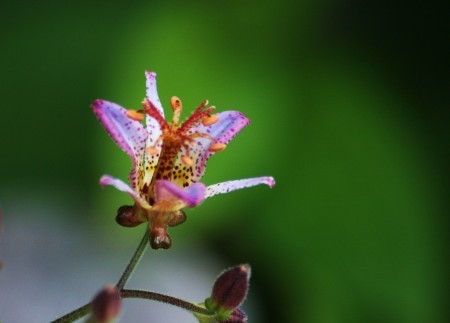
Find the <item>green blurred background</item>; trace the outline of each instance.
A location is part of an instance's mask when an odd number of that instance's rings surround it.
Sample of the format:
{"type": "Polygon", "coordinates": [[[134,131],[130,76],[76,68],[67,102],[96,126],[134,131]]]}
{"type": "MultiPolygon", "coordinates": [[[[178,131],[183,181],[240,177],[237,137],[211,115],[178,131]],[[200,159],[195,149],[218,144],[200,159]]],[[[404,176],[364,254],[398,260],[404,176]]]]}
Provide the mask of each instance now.
{"type": "MultiPolygon", "coordinates": [[[[449,131],[449,11],[433,1],[426,3],[379,1],[289,1],[267,2],[241,1],[131,1],[111,1],[6,1],[0,13],[1,119],[0,200],[7,232],[9,211],[20,205],[41,199],[71,211],[57,216],[72,226],[97,230],[99,240],[107,241],[111,249],[136,246],[143,228],[123,229],[113,222],[117,207],[131,202],[127,196],[112,189],[100,190],[97,179],[106,173],[126,180],[131,165],[129,159],[110,140],[88,106],[98,97],[137,109],[145,93],[144,70],[157,71],[159,96],[167,109],[170,96],[179,95],[187,113],[206,98],[221,111],[235,109],[244,112],[253,122],[225,150],[210,159],[204,183],[272,174],[278,182],[272,191],[263,186],[219,196],[188,212],[188,222],[171,230],[174,252],[202,245],[228,265],[249,262],[253,269],[251,297],[256,297],[258,322],[446,322],[448,253],[444,246],[448,225],[446,195],[449,131]]],[[[35,215],[44,223],[56,220],[44,213],[35,215]]]]}

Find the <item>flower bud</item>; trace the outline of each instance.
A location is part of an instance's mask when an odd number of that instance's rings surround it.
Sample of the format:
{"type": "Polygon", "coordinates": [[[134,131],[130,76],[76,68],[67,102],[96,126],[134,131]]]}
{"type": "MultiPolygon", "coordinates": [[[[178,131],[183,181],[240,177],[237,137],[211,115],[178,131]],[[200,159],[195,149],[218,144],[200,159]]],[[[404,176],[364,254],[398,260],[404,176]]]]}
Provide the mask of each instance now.
{"type": "Polygon", "coordinates": [[[92,302],[92,318],[94,322],[99,323],[106,323],[111,321],[117,317],[120,311],[121,307],[121,302],[120,293],[114,285],[107,285],[95,296],[92,302]]]}
{"type": "Polygon", "coordinates": [[[173,212],[169,218],[168,223],[168,225],[172,227],[175,226],[176,226],[185,222],[187,218],[185,213],[183,210],[180,210],[173,212]]]}
{"type": "Polygon", "coordinates": [[[165,227],[153,226],[151,226],[150,231],[150,245],[152,249],[158,249],[162,248],[165,249],[169,249],[171,246],[171,239],[167,232],[165,227]]]}
{"type": "Polygon", "coordinates": [[[237,308],[232,312],[230,317],[224,321],[221,322],[223,323],[246,323],[248,319],[247,315],[239,308],[237,308]]]}
{"type": "Polygon", "coordinates": [[[120,225],[127,227],[134,227],[144,222],[144,220],[140,218],[138,212],[140,212],[140,210],[134,206],[122,205],[124,206],[119,207],[116,217],[116,222],[120,225]]]}
{"type": "Polygon", "coordinates": [[[216,280],[214,284],[211,296],[205,301],[205,307],[216,312],[219,319],[226,320],[230,318],[233,312],[244,300],[247,294],[251,269],[247,263],[236,267],[225,270],[216,280]]]}

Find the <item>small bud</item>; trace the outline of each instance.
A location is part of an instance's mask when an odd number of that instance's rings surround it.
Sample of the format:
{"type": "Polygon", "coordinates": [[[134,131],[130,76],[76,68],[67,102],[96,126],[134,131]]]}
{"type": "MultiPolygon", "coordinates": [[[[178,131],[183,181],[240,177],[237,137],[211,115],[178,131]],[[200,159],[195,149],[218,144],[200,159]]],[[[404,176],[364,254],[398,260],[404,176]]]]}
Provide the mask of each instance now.
{"type": "Polygon", "coordinates": [[[137,214],[141,211],[134,206],[129,206],[125,205],[120,207],[119,206],[116,217],[116,222],[120,225],[127,227],[134,227],[144,222],[146,220],[141,219],[141,217],[137,214]]]}
{"type": "Polygon", "coordinates": [[[107,285],[95,296],[92,302],[92,316],[93,320],[97,323],[106,323],[111,321],[116,318],[119,314],[121,307],[121,302],[120,293],[114,285],[107,285]]]}
{"type": "Polygon", "coordinates": [[[246,264],[225,270],[215,281],[212,292],[211,297],[206,300],[205,303],[205,307],[216,312],[220,320],[225,320],[230,318],[233,312],[244,300],[247,294],[250,275],[250,266],[246,264]]]}
{"type": "Polygon", "coordinates": [[[231,316],[226,320],[221,322],[224,323],[247,323],[248,318],[246,314],[239,308],[236,308],[231,314],[231,316]]]}
{"type": "Polygon", "coordinates": [[[168,225],[172,227],[175,226],[176,226],[185,222],[187,218],[185,213],[183,210],[179,210],[174,212],[173,213],[169,219],[168,221],[168,225]]]}
{"type": "Polygon", "coordinates": [[[159,248],[168,249],[171,247],[171,239],[167,232],[165,227],[151,227],[150,232],[150,245],[152,249],[161,249],[159,248]]]}

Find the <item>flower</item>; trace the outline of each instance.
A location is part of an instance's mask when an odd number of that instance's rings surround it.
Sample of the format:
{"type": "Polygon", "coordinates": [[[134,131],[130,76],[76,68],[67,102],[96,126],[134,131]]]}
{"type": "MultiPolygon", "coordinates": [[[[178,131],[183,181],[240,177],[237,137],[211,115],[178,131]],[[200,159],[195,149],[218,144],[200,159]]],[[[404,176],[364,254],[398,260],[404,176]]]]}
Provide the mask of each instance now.
{"type": "Polygon", "coordinates": [[[272,187],[276,181],[271,177],[262,177],[230,181],[216,184],[206,187],[200,180],[204,174],[207,160],[215,153],[224,149],[230,140],[236,136],[250,121],[239,111],[228,111],[212,114],[214,107],[207,108],[208,102],[203,102],[184,122],[180,122],[182,103],[177,97],[172,97],[170,101],[173,112],[173,117],[170,123],[165,120],[162,106],[158,97],[156,85],[156,73],[146,71],[146,97],[142,103],[143,110],[128,110],[112,102],[97,99],[92,106],[94,112],[109,134],[119,147],[131,157],[133,168],[129,175],[129,184],[105,174],[100,180],[102,186],[111,185],[131,196],[136,203],[132,206],[124,206],[119,208],[116,220],[120,225],[132,227],[148,221],[150,229],[150,243],[153,248],[170,248],[171,240],[167,232],[167,226],[173,226],[184,222],[186,217],[182,209],[187,206],[191,208],[197,206],[205,199],[215,195],[262,184],[272,187]],[[145,117],[146,127],[141,123],[145,117]]]}

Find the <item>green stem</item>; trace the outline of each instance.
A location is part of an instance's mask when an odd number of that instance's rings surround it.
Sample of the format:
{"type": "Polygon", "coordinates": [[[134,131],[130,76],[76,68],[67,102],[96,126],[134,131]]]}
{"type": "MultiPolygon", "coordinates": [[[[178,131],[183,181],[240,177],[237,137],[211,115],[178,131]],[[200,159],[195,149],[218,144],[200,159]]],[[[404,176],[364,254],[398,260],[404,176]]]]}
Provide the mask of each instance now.
{"type": "Polygon", "coordinates": [[[52,323],[63,323],[74,322],[74,321],[83,317],[89,313],[90,313],[91,309],[91,303],[89,303],[57,319],[51,322],[52,323]]]}
{"type": "Polygon", "coordinates": [[[123,289],[120,293],[122,298],[136,298],[147,299],[162,302],[176,306],[187,310],[193,312],[199,313],[205,315],[215,315],[215,313],[189,302],[170,296],[158,293],[148,291],[138,290],[131,290],[123,289]]]}
{"type": "Polygon", "coordinates": [[[148,242],[149,240],[149,235],[147,230],[146,230],[142,239],[128,265],[119,280],[116,286],[119,291],[122,290],[126,283],[129,279],[140,261],[149,244],[148,242]]]}
{"type": "MultiPolygon", "coordinates": [[[[142,239],[128,265],[119,280],[116,286],[119,291],[121,291],[126,283],[128,281],[142,257],[149,244],[148,242],[149,236],[147,230],[146,230],[142,239]]],[[[77,309],[57,319],[50,323],[65,323],[72,322],[83,317],[88,314],[91,310],[91,303],[88,303],[77,309]]]]}

